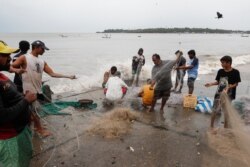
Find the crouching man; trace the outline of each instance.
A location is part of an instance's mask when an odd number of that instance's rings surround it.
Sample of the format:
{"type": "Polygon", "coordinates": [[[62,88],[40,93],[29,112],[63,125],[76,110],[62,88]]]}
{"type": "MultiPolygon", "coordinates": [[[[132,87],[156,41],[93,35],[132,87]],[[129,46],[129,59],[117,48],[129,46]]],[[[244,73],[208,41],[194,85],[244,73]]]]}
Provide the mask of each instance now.
{"type": "Polygon", "coordinates": [[[147,106],[151,106],[153,101],[154,95],[154,90],[152,86],[151,85],[152,81],[153,80],[149,79],[147,80],[147,84],[143,86],[141,90],[138,95],[138,97],[141,97],[142,99],[142,103],[143,107],[147,108],[147,106]]]}
{"type": "Polygon", "coordinates": [[[127,91],[128,87],[124,81],[122,79],[115,75],[117,69],[114,65],[111,69],[111,75],[108,80],[105,86],[106,90],[105,92],[106,98],[106,100],[110,101],[114,101],[121,100],[125,95],[127,91]]]}

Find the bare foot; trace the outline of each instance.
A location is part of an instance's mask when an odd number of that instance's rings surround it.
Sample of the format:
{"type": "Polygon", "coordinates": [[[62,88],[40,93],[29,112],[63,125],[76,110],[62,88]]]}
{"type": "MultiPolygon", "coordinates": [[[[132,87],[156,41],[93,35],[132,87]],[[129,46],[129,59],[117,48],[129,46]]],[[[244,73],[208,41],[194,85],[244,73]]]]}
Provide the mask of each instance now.
{"type": "Polygon", "coordinates": [[[164,113],[164,109],[160,109],[160,113],[164,113]]]}
{"type": "Polygon", "coordinates": [[[147,106],[143,104],[142,105],[144,109],[148,109],[148,106],[147,106]]]}
{"type": "Polygon", "coordinates": [[[151,108],[147,111],[150,112],[154,112],[154,109],[151,109],[151,108]]]}
{"type": "Polygon", "coordinates": [[[47,137],[53,134],[49,131],[45,129],[37,129],[34,131],[43,137],[47,137]]]}
{"type": "Polygon", "coordinates": [[[214,135],[216,135],[218,132],[218,128],[215,128],[211,127],[210,129],[210,133],[214,135]]]}
{"type": "Polygon", "coordinates": [[[176,89],[172,89],[171,92],[176,92],[176,89]]]}

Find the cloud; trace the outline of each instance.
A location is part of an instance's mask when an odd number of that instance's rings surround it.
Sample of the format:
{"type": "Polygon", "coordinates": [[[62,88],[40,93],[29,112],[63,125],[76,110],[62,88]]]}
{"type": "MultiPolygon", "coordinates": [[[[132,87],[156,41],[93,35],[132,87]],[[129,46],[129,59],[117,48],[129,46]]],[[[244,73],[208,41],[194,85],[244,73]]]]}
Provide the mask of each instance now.
{"type": "Polygon", "coordinates": [[[0,32],[92,32],[101,31],[108,28],[140,28],[163,27],[202,27],[232,29],[241,29],[250,30],[250,11],[246,8],[250,5],[250,1],[246,0],[242,0],[238,1],[234,0],[211,0],[209,1],[193,0],[110,0],[36,0],[0,0],[0,19],[1,21],[0,32]],[[224,19],[219,21],[214,19],[216,11],[220,11],[225,15],[224,19]]]}

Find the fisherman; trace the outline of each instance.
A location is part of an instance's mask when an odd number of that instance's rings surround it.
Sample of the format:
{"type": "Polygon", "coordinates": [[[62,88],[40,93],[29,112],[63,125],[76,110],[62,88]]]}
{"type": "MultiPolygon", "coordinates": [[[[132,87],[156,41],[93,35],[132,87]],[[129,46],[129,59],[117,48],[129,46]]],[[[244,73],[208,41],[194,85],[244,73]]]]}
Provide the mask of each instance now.
{"type": "MultiPolygon", "coordinates": [[[[228,96],[231,101],[235,99],[236,95],[236,89],[238,85],[239,82],[241,82],[240,73],[238,70],[232,67],[232,58],[229,56],[223,56],[220,60],[222,68],[218,70],[217,75],[215,79],[217,81],[205,84],[206,87],[210,87],[213,86],[218,85],[217,91],[216,91],[214,99],[213,110],[211,118],[211,128],[215,127],[214,126],[214,123],[216,116],[221,114],[221,107],[220,100],[220,96],[223,91],[227,92],[228,96]]],[[[228,119],[226,114],[225,118],[224,127],[227,128],[228,128],[228,119]]]]}
{"type": "Polygon", "coordinates": [[[142,97],[142,105],[146,108],[147,106],[151,106],[153,101],[154,94],[154,90],[153,87],[151,87],[152,80],[151,79],[147,79],[147,84],[143,86],[141,90],[138,95],[138,97],[142,97]]]}
{"type": "Polygon", "coordinates": [[[43,55],[45,51],[45,50],[49,50],[42,41],[38,40],[32,43],[32,52],[21,56],[14,62],[13,62],[12,66],[17,68],[21,67],[22,69],[26,69],[27,72],[22,74],[23,88],[24,94],[26,91],[30,91],[37,94],[38,100],[33,105],[34,112],[32,112],[32,114],[34,122],[35,129],[37,133],[44,137],[51,135],[51,133],[42,126],[39,116],[36,114],[41,110],[40,105],[40,103],[42,103],[46,97],[44,95],[42,91],[42,78],[43,72],[46,72],[49,76],[57,78],[64,78],[75,79],[77,78],[73,75],[67,75],[56,73],[55,73],[47,63],[39,57],[39,55],[43,55]]]}
{"type": "Polygon", "coordinates": [[[117,69],[114,65],[112,68],[111,66],[111,75],[108,80],[105,86],[106,90],[106,99],[112,101],[114,101],[122,99],[125,95],[128,88],[128,87],[124,81],[122,79],[115,75],[116,71],[117,73],[117,69]]]}
{"type": "Polygon", "coordinates": [[[135,56],[133,56],[132,63],[132,78],[131,85],[133,84],[135,76],[136,76],[136,78],[135,82],[136,86],[139,86],[139,78],[141,71],[142,67],[145,63],[145,58],[143,54],[143,50],[141,47],[138,51],[138,54],[135,56]]]}
{"type": "Polygon", "coordinates": [[[162,99],[162,101],[160,111],[163,112],[164,107],[170,95],[171,89],[172,87],[171,72],[174,66],[179,60],[180,56],[179,58],[178,56],[176,60],[161,60],[160,55],[156,54],[155,53],[152,57],[152,60],[155,65],[154,66],[152,69],[152,80],[151,87],[154,87],[154,96],[151,107],[149,111],[149,112],[153,112],[156,102],[158,99],[162,99]]]}
{"type": "MultiPolygon", "coordinates": [[[[105,86],[108,80],[111,75],[111,68],[110,70],[105,72],[104,75],[103,80],[102,87],[105,88],[105,86]]],[[[114,75],[119,77],[120,79],[121,75],[121,72],[120,71],[116,71],[114,75]]]]}
{"type": "MultiPolygon", "coordinates": [[[[177,69],[176,72],[176,77],[175,86],[173,90],[172,91],[172,92],[181,93],[182,87],[183,87],[184,79],[186,71],[183,69],[177,69]],[[177,92],[177,88],[179,84],[179,89],[177,92]]],[[[183,56],[183,52],[179,50],[178,49],[175,53],[175,54],[177,57],[180,56],[180,58],[178,62],[176,63],[176,67],[185,66],[186,64],[186,60],[183,56]]]]}
{"type": "MultiPolygon", "coordinates": [[[[24,95],[18,91],[14,83],[9,80],[10,79],[0,72],[0,166],[7,167],[28,167],[32,156],[32,136],[30,128],[30,116],[29,105],[36,100],[36,94],[32,93],[28,91],[24,95]]],[[[6,44],[0,40],[0,71],[10,68],[10,64],[8,62],[11,53],[15,53],[20,49],[15,49],[10,47],[6,44]]]]}
{"type": "Polygon", "coordinates": [[[188,87],[188,92],[190,95],[193,94],[194,89],[194,85],[196,78],[197,80],[198,72],[199,64],[199,60],[196,56],[196,54],[195,50],[192,50],[188,51],[188,53],[190,60],[187,65],[180,66],[175,69],[178,70],[187,70],[188,75],[188,79],[187,83],[188,87]]]}

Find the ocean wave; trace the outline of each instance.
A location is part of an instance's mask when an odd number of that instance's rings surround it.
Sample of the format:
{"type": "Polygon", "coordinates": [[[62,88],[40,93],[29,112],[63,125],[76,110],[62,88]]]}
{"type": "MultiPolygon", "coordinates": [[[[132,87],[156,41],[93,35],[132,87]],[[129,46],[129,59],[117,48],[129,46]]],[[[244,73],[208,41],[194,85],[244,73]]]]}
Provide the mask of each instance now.
{"type": "MultiPolygon", "coordinates": [[[[94,75],[78,75],[76,74],[78,79],[74,80],[67,79],[61,78],[52,78],[46,75],[44,75],[43,80],[47,80],[49,81],[45,83],[49,85],[50,85],[52,90],[54,93],[71,92],[81,92],[86,91],[92,89],[96,87],[101,87],[101,86],[103,79],[104,72],[109,70],[113,65],[117,66],[118,70],[121,72],[122,76],[121,76],[123,80],[129,80],[132,78],[131,65],[131,59],[128,59],[122,62],[112,62],[112,64],[107,62],[102,64],[100,67],[98,67],[94,75]]],[[[202,55],[204,56],[199,56],[200,63],[199,70],[199,75],[203,75],[212,73],[216,71],[221,68],[220,57],[216,56],[208,55],[202,55]]],[[[148,60],[145,65],[142,69],[140,77],[140,80],[145,80],[149,78],[151,78],[151,70],[153,66],[153,63],[148,60]]],[[[246,55],[242,55],[234,57],[233,58],[233,67],[250,63],[250,54],[244,54],[246,55]]],[[[5,74],[9,76],[12,81],[14,75],[13,74],[5,73],[5,74]]],[[[175,77],[175,73],[174,71],[172,76],[173,82],[175,77]]]]}
{"type": "MultiPolygon", "coordinates": [[[[213,73],[213,72],[218,70],[218,69],[222,68],[221,65],[220,58],[222,57],[214,56],[208,56],[206,55],[201,57],[199,69],[199,74],[208,74],[213,73]]],[[[240,65],[249,64],[250,62],[250,54],[244,54],[246,55],[235,56],[237,57],[232,57],[233,60],[232,65],[234,67],[236,67],[240,65]]]]}
{"type": "MultiPolygon", "coordinates": [[[[52,90],[56,93],[68,92],[72,91],[77,92],[86,91],[91,89],[95,87],[101,87],[104,72],[110,70],[111,66],[116,65],[119,71],[121,72],[122,76],[121,76],[123,80],[130,80],[132,76],[131,67],[131,60],[127,60],[123,62],[113,62],[113,64],[106,64],[99,68],[99,70],[95,75],[91,76],[78,76],[78,79],[74,80],[62,79],[50,79],[49,85],[51,85],[52,90]]],[[[203,75],[212,73],[216,71],[221,68],[220,57],[206,55],[200,58],[199,75],[203,75]]],[[[250,55],[242,55],[233,58],[233,66],[236,66],[250,63],[250,55]]],[[[151,70],[153,66],[153,64],[147,63],[142,69],[140,77],[140,80],[145,80],[151,77],[151,70]]],[[[175,77],[175,73],[174,71],[172,76],[173,82],[175,77]]]]}

